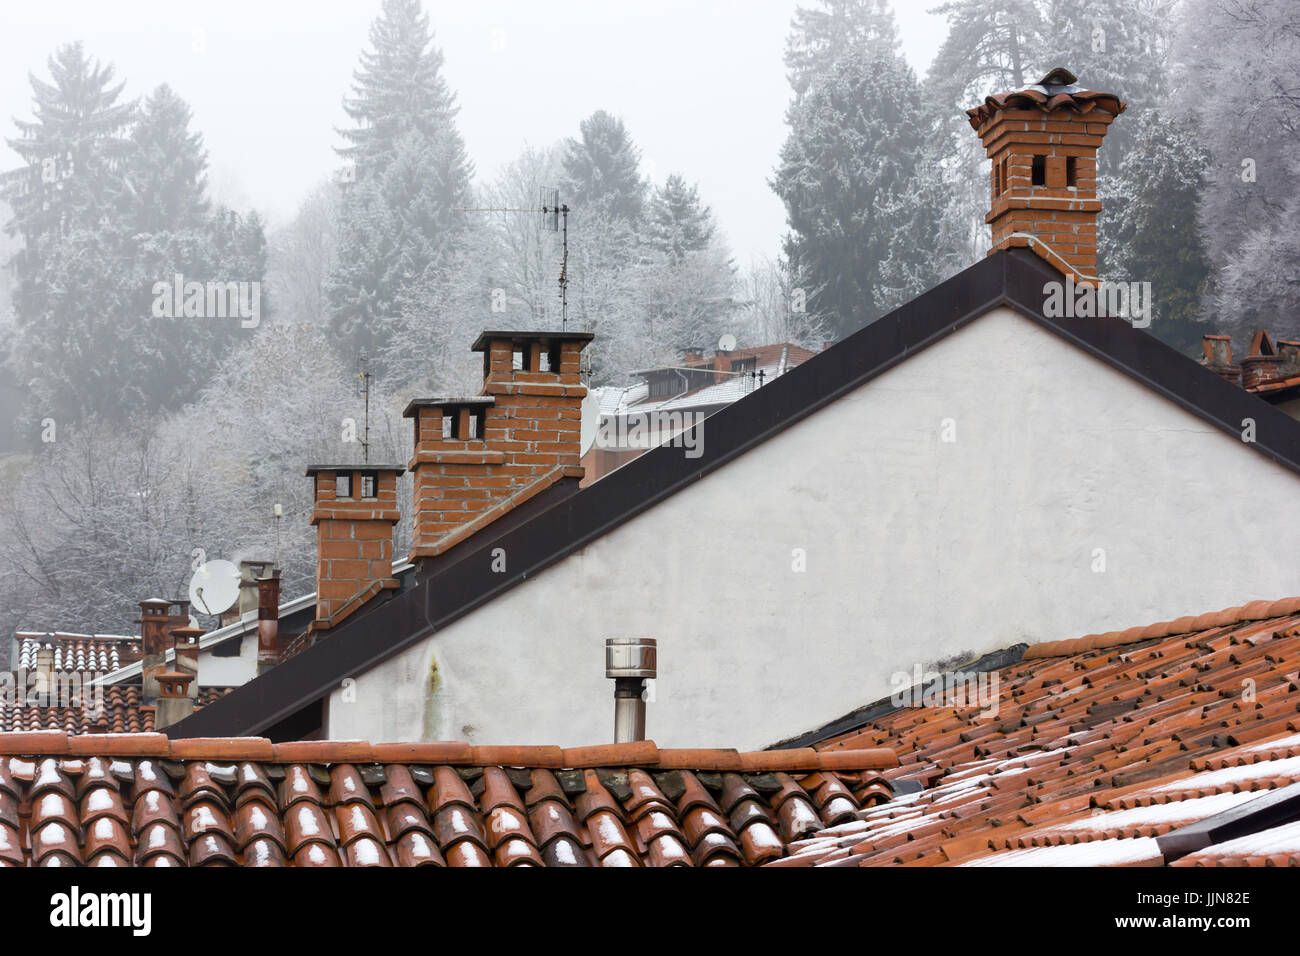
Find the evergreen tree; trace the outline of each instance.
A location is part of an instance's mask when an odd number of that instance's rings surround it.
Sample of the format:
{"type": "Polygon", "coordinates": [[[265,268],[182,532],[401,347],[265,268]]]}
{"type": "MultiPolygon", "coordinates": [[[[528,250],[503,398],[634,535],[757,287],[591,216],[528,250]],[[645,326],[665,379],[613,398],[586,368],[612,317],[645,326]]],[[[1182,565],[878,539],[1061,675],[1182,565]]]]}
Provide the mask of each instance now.
{"type": "Polygon", "coordinates": [[[638,223],[642,214],[647,187],[639,172],[640,155],[621,120],[603,111],[597,111],[580,123],[580,138],[568,140],[566,154],[563,159],[565,201],[583,217],[601,217],[630,224],[638,223]]]}
{"type": "Polygon", "coordinates": [[[919,291],[934,283],[931,242],[935,231],[934,187],[924,182],[933,173],[925,166],[924,133],[915,120],[924,111],[919,86],[912,70],[895,54],[867,58],[853,55],[836,62],[789,111],[790,132],[772,186],[785,203],[790,230],[783,248],[793,267],[819,289],[815,308],[827,315],[836,337],[843,337],[897,305],[904,289],[919,291]]]}
{"type": "Polygon", "coordinates": [[[460,182],[448,184],[452,190],[467,187],[472,171],[464,153],[463,143],[453,123],[458,112],[454,96],[442,74],[443,54],[433,43],[433,34],[420,0],[384,0],[380,16],[371,24],[370,39],[372,49],[361,52],[359,69],[355,70],[351,95],[344,98],[344,108],[356,126],[341,132],[349,145],[338,151],[353,163],[360,178],[386,166],[396,141],[415,132],[428,142],[446,141],[449,172],[460,182]]]}
{"type": "Polygon", "coordinates": [[[1100,228],[1110,239],[1108,255],[1101,274],[1109,280],[1151,282],[1153,301],[1151,332],[1169,345],[1192,354],[1197,353],[1204,328],[1200,321],[1201,301],[1210,268],[1196,225],[1196,206],[1210,159],[1195,130],[1186,124],[1149,111],[1138,126],[1134,147],[1124,160],[1115,189],[1103,205],[1100,228]]]}
{"type": "Polygon", "coordinates": [[[211,213],[204,192],[205,154],[200,136],[190,130],[190,108],[166,87],[158,89],[139,110],[124,113],[114,105],[121,88],[109,86],[112,70],[92,65],[76,46],[61,49],[51,60],[54,84],[33,79],[37,121],[19,124],[28,165],[8,181],[24,212],[16,212],[13,229],[30,242],[19,257],[18,270],[25,294],[20,299],[10,363],[29,396],[23,426],[34,442],[39,420],[51,417],[61,426],[98,416],[111,423],[190,400],[239,333],[247,334],[238,315],[210,315],[204,295],[200,316],[185,316],[182,303],[172,302],[171,316],[156,308],[156,287],[174,288],[174,275],[198,283],[247,283],[247,295],[261,279],[265,260],[260,223],[223,210],[211,213]],[[32,189],[44,189],[44,176],[33,182],[31,167],[72,155],[64,185],[35,206],[32,189]],[[112,161],[93,154],[99,141],[112,161]],[[88,149],[91,156],[85,163],[75,158],[88,149]]]}
{"type": "Polygon", "coordinates": [[[201,134],[190,130],[192,112],[187,104],[165,83],[144,100],[130,138],[132,149],[125,170],[126,187],[130,195],[131,229],[136,232],[152,233],[202,228],[209,212],[206,190],[207,157],[201,134]]]}
{"type": "Polygon", "coordinates": [[[648,242],[653,249],[678,261],[688,254],[706,249],[713,240],[715,229],[711,210],[700,201],[697,186],[688,184],[680,174],[671,174],[662,186],[655,190],[649,204],[647,219],[648,242]]]}
{"type": "Polygon", "coordinates": [[[21,236],[23,247],[13,260],[18,284],[14,305],[20,324],[37,322],[47,290],[42,283],[47,247],[76,230],[97,231],[105,218],[116,218],[124,202],[120,167],[131,146],[127,135],[137,107],[133,101],[119,102],[124,83],[114,83],[114,69],[88,57],[80,42],[62,46],[46,61],[52,79],[49,83],[29,73],[34,103],[32,121],[14,120],[21,136],[6,141],[23,160],[23,165],[3,177],[3,194],[14,215],[6,227],[9,234],[21,236]]]}
{"type": "Polygon", "coordinates": [[[892,54],[898,47],[898,31],[888,0],[816,0],[817,7],[796,7],[784,56],[788,79],[797,99],[805,95],[810,84],[818,77],[825,74],[833,63],[847,55],[867,55],[892,54]]]}
{"type": "Polygon", "coordinates": [[[402,297],[413,284],[429,281],[428,270],[436,270],[465,227],[464,208],[470,204],[472,168],[455,125],[457,106],[442,73],[443,54],[432,44],[433,36],[419,0],[385,0],[380,17],[371,25],[370,38],[373,49],[363,52],[345,108],[356,126],[342,133],[349,144],[338,151],[352,162],[353,183],[347,183],[339,214],[337,263],[326,285],[330,324],[342,353],[377,357],[385,351],[400,319],[402,297]]]}

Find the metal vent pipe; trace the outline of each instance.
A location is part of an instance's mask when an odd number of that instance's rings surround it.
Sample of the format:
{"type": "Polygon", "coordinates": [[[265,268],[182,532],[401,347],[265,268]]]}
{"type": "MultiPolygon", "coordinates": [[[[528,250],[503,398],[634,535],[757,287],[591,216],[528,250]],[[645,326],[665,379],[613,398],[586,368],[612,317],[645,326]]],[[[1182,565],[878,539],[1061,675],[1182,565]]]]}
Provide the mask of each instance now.
{"type": "Polygon", "coordinates": [[[620,743],[644,740],[646,733],[645,679],[657,676],[657,643],[655,639],[643,638],[609,638],[605,643],[606,677],[615,680],[615,712],[614,743],[620,743]]]}

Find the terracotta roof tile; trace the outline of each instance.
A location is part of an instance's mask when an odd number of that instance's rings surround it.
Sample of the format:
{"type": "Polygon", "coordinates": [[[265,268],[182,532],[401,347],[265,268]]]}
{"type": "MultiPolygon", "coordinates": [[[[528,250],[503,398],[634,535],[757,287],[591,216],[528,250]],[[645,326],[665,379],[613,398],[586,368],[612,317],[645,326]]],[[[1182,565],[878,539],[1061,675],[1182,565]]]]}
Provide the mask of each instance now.
{"type": "MultiPolygon", "coordinates": [[[[1264,601],[1168,622],[1030,647],[1020,661],[997,671],[998,707],[994,717],[981,717],[982,708],[901,708],[816,745],[825,759],[847,745],[859,751],[886,746],[900,755],[900,765],[880,773],[894,783],[920,781],[924,789],[852,812],[829,812],[840,787],[853,787],[851,778],[822,783],[816,773],[802,777],[824,822],[838,824],[787,842],[798,860],[784,859],[779,865],[1144,865],[1168,863],[1154,838],[1233,808],[1245,807],[1260,795],[1300,780],[1300,600],[1264,601]]],[[[1278,833],[1198,851],[1179,865],[1294,864],[1293,832],[1277,826],[1278,833]]]]}
{"type": "MultiPolygon", "coordinates": [[[[788,845],[856,809],[865,768],[882,763],[881,752],[838,751],[830,762],[814,751],[766,752],[758,758],[732,751],[667,751],[665,764],[653,742],[585,748],[490,748],[451,743],[373,745],[352,740],[274,744],[262,738],[174,740],[156,734],[127,736],[0,733],[0,865],[274,866],[683,866],[756,865],[784,858],[788,845]],[[694,769],[680,767],[687,752],[699,757],[694,769]],[[501,762],[484,764],[469,757],[499,757],[501,762]]],[[[890,792],[882,776],[867,770],[870,785],[890,792]]]]}

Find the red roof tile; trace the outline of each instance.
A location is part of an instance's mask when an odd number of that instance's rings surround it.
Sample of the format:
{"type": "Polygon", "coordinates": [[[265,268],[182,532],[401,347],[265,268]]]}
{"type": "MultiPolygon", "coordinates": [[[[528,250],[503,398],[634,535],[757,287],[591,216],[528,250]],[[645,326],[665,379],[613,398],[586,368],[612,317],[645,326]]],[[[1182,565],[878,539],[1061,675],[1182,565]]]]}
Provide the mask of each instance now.
{"type": "Polygon", "coordinates": [[[327,741],[274,744],[263,738],[169,740],[162,734],[74,736],[43,732],[0,734],[0,866],[75,864],[130,866],[752,866],[784,858],[789,844],[890,796],[878,771],[898,764],[891,751],[839,751],[826,759],[812,750],[757,755],[700,751],[698,770],[683,768],[680,750],[663,766],[653,741],[585,748],[472,748],[460,743],[397,744],[327,741]],[[720,773],[710,768],[731,759],[762,770],[720,773]],[[482,755],[501,759],[499,763],[477,762],[482,755]]]}
{"type": "MultiPolygon", "coordinates": [[[[902,708],[818,745],[824,758],[842,748],[891,747],[900,755],[900,766],[881,773],[890,781],[919,781],[921,789],[842,817],[843,822],[790,845],[797,858],[781,865],[961,864],[966,865],[1157,865],[1168,862],[1155,839],[1185,825],[1246,805],[1261,794],[1300,779],[1300,599],[1256,602],[1198,617],[1030,647],[1019,662],[997,671],[997,713],[981,717],[987,706],[902,708]]],[[[1198,851],[1178,860],[1180,865],[1300,863],[1295,823],[1198,851]]]]}

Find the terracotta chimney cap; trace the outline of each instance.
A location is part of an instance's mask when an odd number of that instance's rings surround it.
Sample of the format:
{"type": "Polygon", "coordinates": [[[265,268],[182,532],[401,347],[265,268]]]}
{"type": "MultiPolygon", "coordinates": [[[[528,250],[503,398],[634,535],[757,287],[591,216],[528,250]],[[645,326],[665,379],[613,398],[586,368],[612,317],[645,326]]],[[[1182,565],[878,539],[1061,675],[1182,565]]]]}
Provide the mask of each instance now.
{"type": "Polygon", "coordinates": [[[1078,85],[1076,76],[1065,68],[1059,67],[1052,70],[1037,83],[1019,90],[988,96],[982,105],[966,111],[972,128],[978,130],[999,112],[1014,109],[1034,109],[1045,113],[1060,109],[1082,114],[1092,113],[1096,109],[1116,116],[1126,111],[1126,103],[1115,94],[1090,90],[1078,85]]]}

